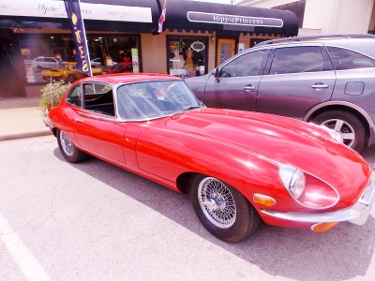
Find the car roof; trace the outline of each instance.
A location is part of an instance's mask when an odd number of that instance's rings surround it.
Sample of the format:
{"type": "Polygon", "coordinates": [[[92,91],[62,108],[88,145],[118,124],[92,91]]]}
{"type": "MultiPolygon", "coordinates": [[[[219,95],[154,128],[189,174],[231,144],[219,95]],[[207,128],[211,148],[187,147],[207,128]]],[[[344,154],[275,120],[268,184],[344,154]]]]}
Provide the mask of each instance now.
{"type": "Polygon", "coordinates": [[[114,74],[106,74],[84,78],[78,81],[83,82],[104,82],[112,84],[128,83],[135,82],[153,81],[168,80],[178,80],[182,81],[182,79],[178,77],[172,76],[167,74],[151,73],[118,73],[114,74]]]}
{"type": "Polygon", "coordinates": [[[315,41],[319,42],[326,41],[338,41],[354,39],[375,39],[375,36],[370,34],[332,34],[330,35],[325,35],[305,36],[301,36],[284,38],[280,38],[268,40],[261,42],[256,45],[256,47],[260,46],[276,44],[288,43],[305,42],[310,42],[315,41]]]}
{"type": "Polygon", "coordinates": [[[35,57],[34,59],[43,58],[51,58],[56,59],[56,57],[44,56],[37,56],[39,57],[35,57]]]}

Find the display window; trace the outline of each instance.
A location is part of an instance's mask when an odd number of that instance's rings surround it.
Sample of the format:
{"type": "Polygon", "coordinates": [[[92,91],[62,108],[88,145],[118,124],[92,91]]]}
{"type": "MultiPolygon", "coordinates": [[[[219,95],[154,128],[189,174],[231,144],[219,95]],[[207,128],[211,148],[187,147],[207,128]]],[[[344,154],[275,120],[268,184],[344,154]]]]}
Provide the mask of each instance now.
{"type": "MultiPolygon", "coordinates": [[[[26,79],[26,83],[41,83],[49,80],[47,76],[53,79],[66,77],[63,74],[64,70],[69,64],[70,69],[74,68],[74,63],[76,63],[76,54],[73,40],[70,34],[52,34],[38,34],[40,35],[30,34],[20,38],[20,52],[24,63],[26,79]],[[56,75],[50,75],[55,72],[62,74],[56,75]]],[[[93,74],[129,72],[140,72],[139,60],[139,35],[99,35],[87,34],[88,47],[91,65],[93,70],[93,74]]]]}
{"type": "Polygon", "coordinates": [[[204,75],[207,71],[207,41],[208,41],[206,37],[195,37],[173,36],[167,36],[168,71],[170,75],[177,76],[184,78],[199,76],[204,75]]]}

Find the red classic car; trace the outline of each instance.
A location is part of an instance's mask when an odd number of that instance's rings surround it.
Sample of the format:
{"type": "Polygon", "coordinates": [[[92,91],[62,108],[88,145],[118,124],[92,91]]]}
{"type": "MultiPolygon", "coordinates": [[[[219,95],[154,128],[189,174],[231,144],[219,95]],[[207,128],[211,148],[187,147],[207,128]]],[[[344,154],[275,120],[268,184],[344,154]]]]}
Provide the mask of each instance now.
{"type": "Polygon", "coordinates": [[[107,72],[107,74],[122,73],[128,72],[132,72],[133,70],[132,61],[130,60],[125,60],[127,61],[119,62],[117,63],[110,68],[107,72]]]}
{"type": "Polygon", "coordinates": [[[328,231],[342,221],[365,224],[373,204],[375,193],[373,172],[366,161],[357,153],[341,143],[341,135],[333,130],[293,119],[269,114],[221,109],[206,108],[192,93],[180,78],[167,75],[147,74],[112,74],[85,78],[73,83],[63,97],[59,105],[50,111],[45,121],[56,137],[61,152],[66,160],[73,163],[81,161],[89,154],[147,178],[181,193],[189,193],[195,212],[206,229],[218,238],[230,242],[237,242],[251,235],[262,221],[268,224],[286,227],[304,227],[316,232],[328,231]]]}

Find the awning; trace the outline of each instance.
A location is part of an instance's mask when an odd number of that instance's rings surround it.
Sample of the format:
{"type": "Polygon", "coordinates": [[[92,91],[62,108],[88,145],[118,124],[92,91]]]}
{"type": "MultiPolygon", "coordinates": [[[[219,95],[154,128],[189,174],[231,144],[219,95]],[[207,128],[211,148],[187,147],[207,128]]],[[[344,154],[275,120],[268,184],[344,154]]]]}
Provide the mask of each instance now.
{"type": "MultiPolygon", "coordinates": [[[[84,18],[86,31],[110,31],[144,33],[150,33],[157,28],[157,22],[159,18],[161,9],[158,0],[81,0],[82,17],[84,18]]],[[[70,24],[66,12],[63,0],[42,0],[34,1],[12,0],[1,0],[0,11],[0,28],[15,28],[60,29],[65,29],[70,30],[70,24]]]]}
{"type": "MultiPolygon", "coordinates": [[[[164,29],[176,30],[180,31],[184,30],[218,32],[224,33],[229,32],[240,32],[252,34],[272,34],[284,36],[296,36],[298,32],[298,20],[293,12],[281,10],[239,6],[182,0],[168,0],[166,18],[164,25],[164,29]]],[[[158,27],[158,22],[164,0],[81,0],[82,15],[85,21],[85,27],[87,31],[110,31],[140,33],[155,33],[158,27]]],[[[49,0],[28,1],[16,0],[3,0],[0,9],[0,28],[70,29],[63,1],[49,0]]]]}
{"type": "Polygon", "coordinates": [[[182,30],[180,29],[223,32],[228,31],[234,31],[253,34],[274,34],[288,36],[296,36],[298,33],[298,20],[294,12],[275,9],[270,9],[220,4],[215,4],[204,2],[177,0],[168,0],[167,13],[166,20],[164,24],[164,28],[182,30]]]}

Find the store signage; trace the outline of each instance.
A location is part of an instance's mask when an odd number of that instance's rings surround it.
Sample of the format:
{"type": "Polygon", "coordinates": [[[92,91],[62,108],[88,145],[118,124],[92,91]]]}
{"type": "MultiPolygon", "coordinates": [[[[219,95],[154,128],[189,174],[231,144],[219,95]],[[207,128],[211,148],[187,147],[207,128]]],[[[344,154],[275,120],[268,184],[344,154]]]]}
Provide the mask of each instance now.
{"type": "Polygon", "coordinates": [[[257,17],[243,16],[223,14],[198,12],[190,11],[187,14],[187,19],[191,22],[207,23],[216,24],[228,25],[249,26],[253,26],[274,27],[282,27],[284,22],[280,19],[270,18],[257,17]]]}
{"type": "Polygon", "coordinates": [[[191,46],[191,47],[194,51],[199,52],[203,51],[205,48],[205,47],[204,43],[203,43],[199,41],[196,41],[192,43],[191,46]]]}
{"type": "MultiPolygon", "coordinates": [[[[152,23],[152,13],[150,7],[142,7],[111,5],[102,4],[80,3],[81,11],[83,19],[94,20],[135,22],[152,23]]],[[[21,6],[20,1],[8,0],[0,0],[0,15],[7,16],[47,17],[50,18],[68,18],[66,11],[64,1],[49,0],[23,1],[21,6]]]]}
{"type": "Polygon", "coordinates": [[[91,69],[88,49],[85,29],[83,20],[81,15],[80,2],[79,0],[64,0],[65,4],[67,13],[71,24],[71,29],[73,36],[74,43],[76,52],[77,68],[79,71],[89,76],[92,76],[92,71],[91,69]]]}

